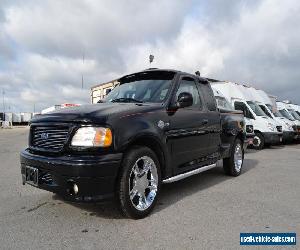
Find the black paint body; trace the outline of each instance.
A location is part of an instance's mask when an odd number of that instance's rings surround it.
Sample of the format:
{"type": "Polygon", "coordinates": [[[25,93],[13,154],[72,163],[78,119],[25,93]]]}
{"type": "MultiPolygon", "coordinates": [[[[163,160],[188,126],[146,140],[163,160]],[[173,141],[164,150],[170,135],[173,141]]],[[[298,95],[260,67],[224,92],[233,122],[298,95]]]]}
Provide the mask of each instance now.
{"type": "Polygon", "coordinates": [[[31,122],[31,130],[36,126],[67,126],[69,130],[68,138],[60,151],[54,152],[37,149],[31,146],[31,138],[29,134],[29,147],[21,153],[21,171],[24,176],[25,166],[32,166],[39,169],[39,173],[49,173],[52,178],[49,183],[39,181],[39,188],[58,193],[66,198],[81,201],[110,198],[114,195],[115,184],[119,174],[123,155],[132,145],[142,145],[150,147],[157,155],[161,165],[162,177],[164,179],[213,163],[222,158],[228,157],[234,140],[239,137],[244,143],[245,139],[243,114],[237,112],[217,110],[214,96],[208,81],[204,78],[178,71],[172,71],[175,75],[166,101],[162,104],[146,103],[101,103],[66,109],[35,117],[31,122]],[[70,144],[72,137],[77,129],[82,126],[95,126],[108,127],[112,130],[113,138],[113,145],[108,148],[72,148],[70,144]],[[175,109],[175,94],[182,76],[193,78],[199,91],[202,104],[202,108],[194,108],[190,107],[175,109]],[[69,191],[70,185],[73,181],[79,185],[79,193],[75,196],[70,196],[69,191]],[[164,126],[157,126],[161,120],[164,126]]]}

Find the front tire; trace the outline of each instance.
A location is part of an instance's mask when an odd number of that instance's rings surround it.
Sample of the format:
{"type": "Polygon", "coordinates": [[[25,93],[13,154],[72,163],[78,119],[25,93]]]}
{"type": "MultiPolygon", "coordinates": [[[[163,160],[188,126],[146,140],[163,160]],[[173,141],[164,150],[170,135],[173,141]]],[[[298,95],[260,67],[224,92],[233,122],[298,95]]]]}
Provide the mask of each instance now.
{"type": "Polygon", "coordinates": [[[138,146],[134,146],[126,153],[122,162],[122,168],[118,182],[117,193],[118,202],[122,213],[129,218],[138,219],[146,217],[153,209],[157,201],[161,185],[161,176],[160,165],[156,155],[152,150],[146,147],[138,146]]]}
{"type": "Polygon", "coordinates": [[[235,141],[231,150],[230,157],[226,158],[223,159],[223,167],[224,171],[227,175],[234,176],[239,176],[242,170],[243,163],[244,159],[244,153],[241,140],[237,138],[235,141]]]}
{"type": "Polygon", "coordinates": [[[262,134],[258,132],[256,132],[254,137],[253,140],[253,148],[257,150],[262,150],[264,148],[265,142],[264,138],[262,134]]]}

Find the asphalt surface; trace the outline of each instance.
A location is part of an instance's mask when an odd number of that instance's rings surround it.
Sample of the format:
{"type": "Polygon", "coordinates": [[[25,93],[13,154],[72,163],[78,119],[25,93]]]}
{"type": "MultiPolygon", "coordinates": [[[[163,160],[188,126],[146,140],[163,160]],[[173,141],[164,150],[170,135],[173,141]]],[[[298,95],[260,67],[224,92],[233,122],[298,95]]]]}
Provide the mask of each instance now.
{"type": "MultiPolygon", "coordinates": [[[[224,175],[221,166],[173,184],[164,185],[156,208],[149,217],[137,221],[123,218],[115,207],[113,203],[97,204],[78,204],[68,203],[60,199],[57,195],[22,184],[19,163],[19,151],[26,147],[28,129],[0,129],[0,249],[239,249],[239,232],[296,232],[299,240],[300,230],[300,145],[279,146],[266,149],[262,151],[250,151],[245,155],[244,170],[241,176],[235,178],[224,175]]],[[[245,245],[243,249],[253,249],[245,245]]],[[[284,249],[284,247],[274,247],[274,249],[284,249]]],[[[299,242],[295,248],[299,247],[299,242]]]]}

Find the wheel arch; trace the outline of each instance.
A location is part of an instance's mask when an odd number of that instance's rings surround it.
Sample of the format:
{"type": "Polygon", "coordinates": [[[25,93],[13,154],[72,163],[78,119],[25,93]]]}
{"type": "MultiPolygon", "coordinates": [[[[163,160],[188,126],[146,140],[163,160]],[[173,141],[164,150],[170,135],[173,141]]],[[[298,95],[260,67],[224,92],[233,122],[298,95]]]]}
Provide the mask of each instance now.
{"type": "Polygon", "coordinates": [[[135,146],[142,146],[150,148],[156,155],[160,164],[161,174],[162,178],[163,178],[167,175],[168,157],[166,148],[163,146],[159,139],[154,136],[150,134],[143,134],[145,135],[141,135],[137,136],[129,142],[123,150],[125,152],[129,150],[131,148],[135,146]]]}

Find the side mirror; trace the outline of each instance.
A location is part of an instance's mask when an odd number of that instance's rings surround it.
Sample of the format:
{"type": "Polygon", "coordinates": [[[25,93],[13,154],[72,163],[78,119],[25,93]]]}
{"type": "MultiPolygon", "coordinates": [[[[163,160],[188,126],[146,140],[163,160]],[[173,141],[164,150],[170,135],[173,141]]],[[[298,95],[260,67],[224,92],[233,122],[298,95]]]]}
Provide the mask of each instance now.
{"type": "Polygon", "coordinates": [[[180,93],[177,100],[176,105],[177,108],[183,108],[188,107],[193,105],[193,98],[191,94],[187,92],[183,92],[181,93],[180,93]]]}

